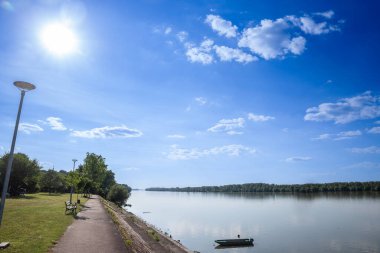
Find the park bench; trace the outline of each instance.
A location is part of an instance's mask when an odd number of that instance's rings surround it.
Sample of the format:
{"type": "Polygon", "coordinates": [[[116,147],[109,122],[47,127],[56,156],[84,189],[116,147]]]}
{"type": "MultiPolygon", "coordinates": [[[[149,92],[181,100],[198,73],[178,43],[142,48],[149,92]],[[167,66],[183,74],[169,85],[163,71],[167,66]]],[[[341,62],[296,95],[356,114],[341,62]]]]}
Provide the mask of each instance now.
{"type": "Polygon", "coordinates": [[[65,201],[65,214],[67,214],[67,212],[72,212],[70,213],[76,214],[76,211],[77,207],[76,203],[72,203],[69,201],[65,201]]]}

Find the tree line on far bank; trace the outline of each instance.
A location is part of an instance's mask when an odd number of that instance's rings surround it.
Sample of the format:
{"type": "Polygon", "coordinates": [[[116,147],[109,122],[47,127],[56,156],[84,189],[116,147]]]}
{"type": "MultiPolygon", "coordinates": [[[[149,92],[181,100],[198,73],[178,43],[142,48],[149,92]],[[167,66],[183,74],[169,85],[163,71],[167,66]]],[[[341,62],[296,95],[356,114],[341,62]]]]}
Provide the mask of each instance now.
{"type": "Polygon", "coordinates": [[[147,188],[146,191],[165,191],[188,192],[276,192],[307,193],[330,192],[347,192],[370,191],[380,191],[380,181],[373,181],[371,182],[338,182],[332,183],[310,184],[300,184],[282,185],[272,184],[258,183],[236,184],[217,186],[188,187],[178,188],[180,187],[169,188],[157,187],[147,188]]]}
{"type": "MultiPolygon", "coordinates": [[[[17,196],[21,194],[28,193],[44,192],[53,193],[69,193],[72,185],[76,193],[97,194],[114,202],[120,206],[124,204],[130,195],[131,189],[128,185],[116,184],[115,175],[113,171],[108,169],[104,158],[100,155],[92,153],[87,153],[83,163],[79,165],[76,170],[68,172],[64,170],[57,171],[53,169],[43,170],[36,159],[30,159],[26,154],[20,153],[16,153],[14,157],[9,184],[8,193],[12,196],[17,196]]],[[[9,154],[4,154],[0,159],[0,191],[2,191],[6,168],[8,162],[9,154]]]]}

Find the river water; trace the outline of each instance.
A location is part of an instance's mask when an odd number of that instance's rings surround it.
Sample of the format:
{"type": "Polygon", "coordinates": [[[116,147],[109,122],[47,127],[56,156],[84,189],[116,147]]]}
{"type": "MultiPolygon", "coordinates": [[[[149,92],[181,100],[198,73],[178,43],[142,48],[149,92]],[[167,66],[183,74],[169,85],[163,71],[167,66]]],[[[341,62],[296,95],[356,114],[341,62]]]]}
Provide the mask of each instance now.
{"type": "Polygon", "coordinates": [[[320,252],[371,253],[380,252],[380,193],[361,193],[297,194],[266,194],[198,193],[164,192],[133,191],[128,203],[133,205],[128,210],[167,233],[190,249],[203,253],[212,252],[235,252],[242,253],[253,252],[258,253],[277,252],[322,253],[320,252]],[[215,239],[237,238],[238,233],[243,238],[254,237],[254,247],[216,249],[215,239]]]}

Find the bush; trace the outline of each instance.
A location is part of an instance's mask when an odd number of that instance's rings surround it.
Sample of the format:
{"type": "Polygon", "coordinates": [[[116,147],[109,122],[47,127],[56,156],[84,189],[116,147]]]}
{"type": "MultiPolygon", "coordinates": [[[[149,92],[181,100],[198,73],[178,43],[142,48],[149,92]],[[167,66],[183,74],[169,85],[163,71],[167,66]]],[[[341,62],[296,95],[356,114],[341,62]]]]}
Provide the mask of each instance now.
{"type": "Polygon", "coordinates": [[[129,191],[128,190],[125,186],[118,184],[116,184],[111,187],[109,192],[107,195],[107,199],[113,202],[120,207],[125,204],[130,195],[129,191]]]}

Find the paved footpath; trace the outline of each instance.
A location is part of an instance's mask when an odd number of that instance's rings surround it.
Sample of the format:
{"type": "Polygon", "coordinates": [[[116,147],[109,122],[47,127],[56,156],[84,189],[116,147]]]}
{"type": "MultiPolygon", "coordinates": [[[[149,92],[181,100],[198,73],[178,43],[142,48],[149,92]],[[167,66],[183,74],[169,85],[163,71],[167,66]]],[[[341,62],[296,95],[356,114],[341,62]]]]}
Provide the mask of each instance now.
{"type": "Polygon", "coordinates": [[[127,252],[125,245],[115,225],[100,202],[99,198],[95,195],[84,204],[86,206],[78,213],[76,219],[67,229],[64,234],[52,250],[52,252],[63,253],[116,253],[127,252]]]}

